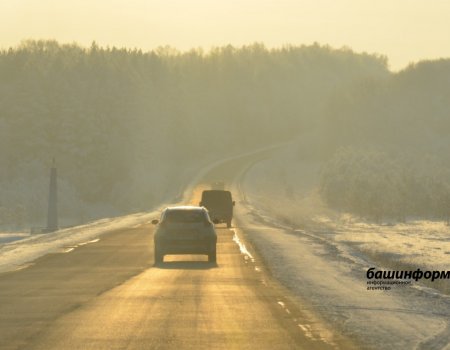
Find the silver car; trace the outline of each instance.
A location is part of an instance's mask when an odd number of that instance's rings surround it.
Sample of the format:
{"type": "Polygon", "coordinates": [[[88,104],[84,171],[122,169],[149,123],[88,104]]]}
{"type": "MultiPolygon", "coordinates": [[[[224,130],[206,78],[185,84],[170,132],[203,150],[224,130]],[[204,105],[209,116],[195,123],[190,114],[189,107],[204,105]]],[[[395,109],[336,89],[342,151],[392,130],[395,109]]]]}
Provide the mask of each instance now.
{"type": "Polygon", "coordinates": [[[193,206],[179,206],[165,208],[161,216],[161,221],[153,220],[152,223],[158,225],[154,237],[154,248],[155,264],[161,264],[164,260],[164,255],[171,254],[207,254],[209,262],[216,262],[216,250],[217,236],[214,225],[211,221],[206,208],[193,206]]]}

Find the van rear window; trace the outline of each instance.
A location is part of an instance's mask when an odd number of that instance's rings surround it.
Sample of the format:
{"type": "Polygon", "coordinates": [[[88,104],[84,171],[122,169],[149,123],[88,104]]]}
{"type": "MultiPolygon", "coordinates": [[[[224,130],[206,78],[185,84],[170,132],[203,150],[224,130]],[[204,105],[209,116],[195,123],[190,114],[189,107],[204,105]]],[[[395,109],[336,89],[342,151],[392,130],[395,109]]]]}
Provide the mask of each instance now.
{"type": "Polygon", "coordinates": [[[227,201],[231,201],[231,193],[228,191],[204,191],[202,195],[202,199],[208,201],[223,201],[223,200],[227,201]]]}

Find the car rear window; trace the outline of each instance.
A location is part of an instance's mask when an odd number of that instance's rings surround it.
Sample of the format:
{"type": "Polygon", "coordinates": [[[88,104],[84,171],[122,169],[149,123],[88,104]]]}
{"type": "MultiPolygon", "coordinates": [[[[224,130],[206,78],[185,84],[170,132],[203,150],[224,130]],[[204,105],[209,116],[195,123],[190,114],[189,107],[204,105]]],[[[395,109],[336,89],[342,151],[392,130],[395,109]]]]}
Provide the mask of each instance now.
{"type": "Polygon", "coordinates": [[[164,218],[164,222],[175,223],[199,223],[207,221],[207,219],[204,211],[198,210],[171,210],[167,212],[164,218]]]}

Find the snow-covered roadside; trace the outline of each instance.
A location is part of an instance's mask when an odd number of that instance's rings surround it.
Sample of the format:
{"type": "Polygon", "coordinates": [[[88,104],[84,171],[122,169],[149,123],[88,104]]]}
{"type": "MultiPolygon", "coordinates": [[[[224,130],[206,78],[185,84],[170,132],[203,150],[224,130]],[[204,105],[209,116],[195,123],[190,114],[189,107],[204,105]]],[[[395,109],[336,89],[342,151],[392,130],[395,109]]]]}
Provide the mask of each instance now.
{"type": "Polygon", "coordinates": [[[154,217],[156,213],[153,212],[149,213],[139,213],[116,218],[110,218],[98,220],[88,224],[61,230],[52,233],[29,235],[25,238],[8,243],[0,244],[0,272],[12,271],[27,266],[26,264],[46,254],[64,251],[69,251],[77,246],[92,243],[100,239],[101,235],[119,229],[135,226],[149,221],[154,217]]]}
{"type": "Polygon", "coordinates": [[[445,254],[449,241],[445,226],[430,222],[413,223],[408,226],[379,226],[352,222],[347,219],[339,221],[323,208],[315,196],[294,184],[313,182],[318,176],[313,174],[318,165],[309,163],[303,168],[295,166],[289,154],[283,154],[277,159],[268,159],[253,166],[238,183],[241,196],[236,212],[239,226],[244,228],[249,239],[258,250],[273,274],[296,294],[311,302],[311,306],[347,334],[357,336],[368,348],[385,349],[450,349],[450,297],[417,283],[412,286],[394,287],[389,291],[367,291],[366,271],[369,267],[376,266],[382,268],[369,252],[376,251],[395,259],[400,258],[409,261],[417,256],[409,254],[413,248],[421,249],[422,255],[420,262],[435,269],[449,270],[450,255],[445,254]]]}
{"type": "Polygon", "coordinates": [[[30,234],[25,232],[0,232],[0,245],[6,243],[8,243],[26,238],[30,236],[30,234]]]}
{"type": "Polygon", "coordinates": [[[317,184],[320,173],[320,163],[310,162],[296,158],[292,149],[287,148],[275,158],[267,159],[253,166],[248,172],[244,182],[245,188],[245,195],[251,198],[252,202],[258,204],[258,210],[262,213],[268,214],[279,223],[300,230],[307,230],[309,234],[315,234],[317,239],[321,238],[323,230],[327,232],[326,239],[350,248],[368,257],[377,258],[390,267],[397,265],[426,269],[433,269],[450,270],[450,227],[444,221],[416,220],[410,220],[406,223],[388,223],[381,225],[364,221],[347,214],[340,214],[327,209],[314,189],[317,184]]]}
{"type": "MultiPolygon", "coordinates": [[[[18,234],[4,233],[0,233],[0,273],[5,272],[12,271],[26,267],[33,261],[47,254],[62,252],[69,252],[75,248],[83,245],[96,242],[100,239],[102,235],[121,229],[135,227],[149,222],[154,218],[159,216],[160,211],[169,204],[161,204],[160,207],[150,212],[144,212],[127,215],[121,217],[107,218],[100,219],[86,224],[72,227],[45,234],[36,234],[22,233],[18,234]]],[[[193,187],[193,182],[199,180],[195,179],[188,184],[185,184],[186,190],[174,200],[182,202],[189,197],[193,187]]],[[[209,166],[204,168],[208,170],[209,166]]]]}

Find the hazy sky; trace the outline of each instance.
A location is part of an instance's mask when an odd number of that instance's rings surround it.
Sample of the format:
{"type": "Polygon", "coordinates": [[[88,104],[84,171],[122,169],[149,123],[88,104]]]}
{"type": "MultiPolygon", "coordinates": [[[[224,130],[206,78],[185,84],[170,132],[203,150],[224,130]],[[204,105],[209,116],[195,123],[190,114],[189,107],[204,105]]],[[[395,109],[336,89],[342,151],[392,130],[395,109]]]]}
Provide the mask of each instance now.
{"type": "Polygon", "coordinates": [[[147,0],[0,0],[0,46],[4,48],[18,45],[22,39],[55,39],[61,42],[77,42],[87,47],[94,40],[101,45],[136,47],[149,50],[161,45],[170,45],[182,50],[200,46],[207,48],[228,44],[239,46],[257,41],[265,43],[269,47],[280,46],[287,43],[297,45],[316,42],[338,48],[347,46],[359,51],[388,55],[391,69],[397,70],[414,61],[429,58],[450,57],[450,0],[147,0]]]}

